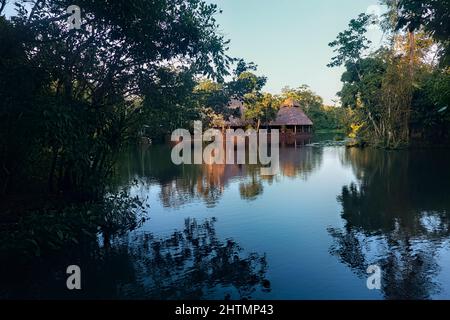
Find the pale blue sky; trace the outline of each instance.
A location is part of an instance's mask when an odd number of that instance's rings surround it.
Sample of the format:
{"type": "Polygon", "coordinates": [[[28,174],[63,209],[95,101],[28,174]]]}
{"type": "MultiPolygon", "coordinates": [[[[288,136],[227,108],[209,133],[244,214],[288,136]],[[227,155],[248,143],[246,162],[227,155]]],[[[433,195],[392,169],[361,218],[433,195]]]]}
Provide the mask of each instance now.
{"type": "MultiPolygon", "coordinates": [[[[339,68],[330,69],[326,67],[333,55],[332,49],[328,47],[328,43],[334,40],[339,32],[346,28],[351,18],[355,18],[359,13],[366,12],[370,6],[377,5],[379,0],[207,0],[218,5],[224,11],[217,18],[222,33],[231,40],[230,49],[230,55],[234,57],[241,57],[249,61],[255,62],[259,67],[259,74],[263,74],[269,78],[265,90],[272,93],[279,93],[284,85],[295,87],[306,83],[330,105],[335,96],[342,86],[340,79],[343,70],[339,68]]],[[[381,31],[370,31],[369,37],[379,46],[381,39],[381,31]]]]}

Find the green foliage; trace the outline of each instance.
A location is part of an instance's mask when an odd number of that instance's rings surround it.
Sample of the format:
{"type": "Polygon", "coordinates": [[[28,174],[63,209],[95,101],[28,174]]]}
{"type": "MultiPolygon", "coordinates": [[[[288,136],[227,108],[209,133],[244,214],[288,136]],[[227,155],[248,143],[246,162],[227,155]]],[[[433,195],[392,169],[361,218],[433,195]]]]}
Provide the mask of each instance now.
{"type": "Polygon", "coordinates": [[[391,32],[391,40],[388,47],[383,47],[376,52],[365,56],[365,51],[370,43],[365,36],[366,30],[370,20],[367,15],[361,14],[358,18],[351,21],[347,30],[338,34],[337,40],[329,44],[337,54],[328,66],[332,67],[345,65],[346,70],[342,76],[343,88],[338,94],[341,99],[342,107],[352,109],[350,120],[351,134],[356,137],[384,147],[395,148],[409,144],[411,138],[419,138],[422,142],[433,143],[444,143],[448,141],[447,93],[450,84],[446,76],[445,57],[448,44],[448,23],[443,22],[448,15],[448,5],[444,8],[439,1],[423,1],[407,0],[393,1],[387,0],[383,2],[389,7],[383,25],[386,30],[391,32]],[[442,59],[439,65],[428,59],[433,55],[442,59]],[[407,36],[402,31],[407,31],[407,36]]]}
{"type": "Polygon", "coordinates": [[[242,98],[249,93],[260,92],[265,85],[267,80],[265,77],[258,76],[251,72],[245,71],[236,76],[231,82],[226,85],[230,93],[236,98],[242,98]]]}
{"type": "Polygon", "coordinates": [[[398,30],[407,30],[413,32],[420,30],[424,30],[429,35],[438,43],[442,46],[441,57],[441,61],[447,66],[449,62],[450,48],[450,23],[450,0],[400,0],[397,4],[393,3],[388,3],[391,7],[394,6],[397,12],[398,17],[395,27],[398,30]]]}
{"type": "Polygon", "coordinates": [[[340,66],[348,62],[355,63],[360,59],[364,50],[368,49],[371,42],[365,35],[367,28],[372,22],[372,16],[365,14],[360,14],[357,19],[353,19],[350,21],[348,29],[338,34],[337,39],[329,44],[330,47],[335,48],[334,50],[337,54],[332,60],[328,67],[335,67],[340,66]]]}
{"type": "Polygon", "coordinates": [[[283,100],[291,98],[297,101],[305,112],[308,112],[310,108],[319,108],[323,103],[323,99],[319,96],[314,93],[307,85],[303,85],[297,88],[284,87],[282,90],[281,99],[283,100]]]}
{"type": "Polygon", "coordinates": [[[230,101],[230,95],[226,89],[225,84],[215,82],[211,80],[204,80],[199,82],[199,83],[194,90],[194,98],[205,126],[215,125],[218,120],[224,121],[224,119],[236,114],[234,113],[239,110],[233,110],[227,107],[230,101]]]}
{"type": "Polygon", "coordinates": [[[266,124],[277,118],[276,117],[277,113],[279,104],[277,99],[270,94],[266,93],[249,93],[244,96],[245,118],[249,120],[253,120],[254,123],[256,123],[256,130],[260,129],[261,124],[266,124]]]}
{"type": "MultiPolygon", "coordinates": [[[[242,116],[239,108],[234,109],[229,107],[229,103],[233,100],[242,101],[246,106],[248,110],[259,108],[259,104],[264,100],[265,95],[261,92],[267,80],[265,76],[259,76],[251,71],[257,71],[257,67],[253,62],[247,63],[242,59],[238,59],[232,78],[229,82],[217,82],[207,79],[200,80],[194,89],[193,96],[195,103],[195,109],[198,113],[198,117],[202,119],[205,126],[213,126],[220,127],[231,117],[239,118],[242,116]]],[[[249,113],[249,119],[255,119],[261,117],[271,118],[270,113],[264,114],[255,111],[251,116],[249,113]]]]}
{"type": "Polygon", "coordinates": [[[166,0],[99,1],[81,0],[76,3],[83,11],[83,24],[81,30],[68,30],[66,8],[73,2],[63,0],[28,3],[22,0],[15,2],[18,12],[10,20],[0,17],[0,99],[2,103],[0,107],[0,194],[26,191],[19,188],[37,186],[41,191],[45,185],[49,193],[68,194],[83,198],[101,197],[107,179],[111,174],[116,152],[138,135],[144,125],[150,122],[152,134],[161,134],[176,127],[183,126],[198,115],[192,96],[196,76],[201,75],[221,80],[228,74],[227,69],[231,60],[225,53],[227,41],[218,33],[215,17],[217,6],[197,0],[166,0]]]}
{"type": "Polygon", "coordinates": [[[416,87],[413,94],[412,109],[412,122],[414,133],[424,140],[429,141],[444,141],[449,139],[450,135],[450,72],[448,68],[441,70],[435,70],[431,72],[426,71],[419,75],[420,85],[416,87]]]}
{"type": "Polygon", "coordinates": [[[172,131],[178,128],[189,128],[194,120],[199,119],[199,112],[193,92],[196,84],[190,71],[174,71],[167,69],[160,71],[160,82],[152,84],[141,105],[139,112],[140,124],[145,125],[145,135],[150,137],[155,141],[159,140],[163,141],[172,131]]]}
{"type": "Polygon", "coordinates": [[[43,255],[79,244],[83,239],[90,240],[95,240],[99,234],[107,238],[115,234],[119,235],[127,231],[135,229],[147,219],[145,212],[147,206],[138,197],[130,197],[127,192],[122,191],[117,194],[106,196],[100,201],[66,205],[60,208],[46,208],[41,211],[28,212],[25,216],[21,217],[15,228],[8,231],[0,233],[0,256],[4,257],[13,255],[18,258],[43,255]]]}

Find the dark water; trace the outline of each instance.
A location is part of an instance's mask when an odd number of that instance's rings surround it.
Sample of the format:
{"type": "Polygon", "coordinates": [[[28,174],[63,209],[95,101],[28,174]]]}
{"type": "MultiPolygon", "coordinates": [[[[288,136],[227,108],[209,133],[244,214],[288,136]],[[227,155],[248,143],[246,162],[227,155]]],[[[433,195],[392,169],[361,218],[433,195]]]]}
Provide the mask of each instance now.
{"type": "MultiPolygon", "coordinates": [[[[421,299],[450,298],[450,152],[442,150],[385,151],[370,149],[359,150],[342,147],[285,147],[280,149],[281,174],[270,178],[261,176],[258,166],[220,165],[209,166],[171,165],[169,146],[154,146],[146,148],[138,148],[122,155],[117,186],[129,186],[131,194],[145,198],[150,207],[148,220],[138,230],[111,240],[111,245],[94,258],[82,260],[84,290],[74,296],[88,298],[199,299],[421,299]],[[378,265],[382,271],[381,290],[367,290],[368,265],[378,265]]],[[[74,297],[65,290],[65,274],[40,281],[40,295],[46,297],[74,297]]]]}

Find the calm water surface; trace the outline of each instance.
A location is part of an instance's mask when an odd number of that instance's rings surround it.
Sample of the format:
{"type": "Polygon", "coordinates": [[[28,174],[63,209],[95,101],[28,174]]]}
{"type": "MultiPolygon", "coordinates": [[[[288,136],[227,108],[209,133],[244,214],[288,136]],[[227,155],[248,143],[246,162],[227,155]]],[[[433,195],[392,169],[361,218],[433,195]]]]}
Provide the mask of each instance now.
{"type": "Polygon", "coordinates": [[[261,176],[258,166],[178,166],[171,165],[169,147],[156,146],[126,154],[122,160],[122,183],[136,179],[139,183],[131,187],[132,194],[147,198],[150,205],[150,219],[129,238],[138,253],[135,267],[140,277],[123,292],[124,296],[141,294],[134,289],[137,284],[149,296],[160,298],[195,298],[314,299],[450,298],[450,153],[441,150],[409,151],[358,150],[341,147],[285,147],[280,150],[281,174],[271,178],[261,176]],[[368,290],[366,269],[370,265],[379,265],[383,271],[382,290],[368,290]]]}
{"type": "MultiPolygon", "coordinates": [[[[281,174],[270,178],[261,176],[258,166],[234,165],[220,166],[171,165],[169,146],[154,146],[132,150],[121,157],[118,186],[127,186],[133,194],[144,198],[150,206],[147,220],[138,230],[112,240],[111,246],[99,261],[87,261],[84,265],[85,298],[199,299],[406,299],[450,298],[450,152],[441,150],[392,151],[347,149],[343,147],[285,147],[280,149],[281,174]],[[366,286],[367,275],[366,270],[369,265],[378,265],[382,270],[382,290],[368,290],[366,286]]],[[[48,290],[58,296],[64,295],[53,283],[48,290]]]]}

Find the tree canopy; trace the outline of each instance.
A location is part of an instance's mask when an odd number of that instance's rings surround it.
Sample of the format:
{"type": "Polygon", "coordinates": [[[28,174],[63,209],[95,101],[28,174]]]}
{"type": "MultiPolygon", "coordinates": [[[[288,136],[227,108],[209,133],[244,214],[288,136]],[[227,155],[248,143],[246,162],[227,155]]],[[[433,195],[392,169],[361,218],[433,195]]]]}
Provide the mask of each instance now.
{"type": "MultiPolygon", "coordinates": [[[[66,8],[73,2],[63,0],[55,1],[13,1],[18,12],[9,19],[0,18],[0,42],[7,45],[1,47],[0,79],[1,123],[1,193],[13,190],[14,179],[28,176],[25,170],[40,167],[41,179],[47,180],[49,190],[84,192],[99,184],[94,182],[108,175],[111,170],[115,152],[129,139],[135,137],[142,124],[158,110],[170,114],[170,108],[187,111],[192,109],[190,96],[195,85],[195,76],[205,76],[222,81],[232,60],[226,53],[228,41],[219,34],[215,16],[218,12],[217,6],[198,0],[161,0],[99,1],[81,0],[76,3],[82,10],[82,22],[80,30],[68,28],[66,8]]],[[[176,117],[167,117],[165,121],[178,122],[176,117]]]]}
{"type": "Polygon", "coordinates": [[[448,14],[449,6],[447,1],[386,0],[382,2],[388,7],[384,21],[381,21],[388,36],[388,41],[376,52],[367,52],[370,42],[365,35],[371,20],[367,14],[361,14],[351,21],[347,30],[339,33],[335,41],[329,44],[337,54],[327,66],[332,67],[344,65],[346,70],[342,76],[343,88],[338,94],[343,106],[353,110],[351,124],[352,136],[377,145],[392,148],[409,145],[413,139],[428,143],[446,143],[450,136],[447,108],[449,101],[446,93],[449,88],[449,83],[442,80],[448,76],[448,14]],[[442,90],[441,94],[430,87],[435,86],[442,90]]]}

